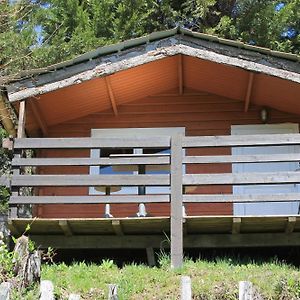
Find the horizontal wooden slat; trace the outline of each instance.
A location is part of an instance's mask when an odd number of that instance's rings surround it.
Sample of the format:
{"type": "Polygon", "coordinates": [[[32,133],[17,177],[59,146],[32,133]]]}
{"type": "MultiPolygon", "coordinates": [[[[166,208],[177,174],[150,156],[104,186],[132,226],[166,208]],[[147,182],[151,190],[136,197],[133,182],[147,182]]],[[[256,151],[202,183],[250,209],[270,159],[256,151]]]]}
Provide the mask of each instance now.
{"type": "Polygon", "coordinates": [[[300,134],[266,134],[262,135],[242,135],[220,136],[212,136],[190,137],[183,137],[183,147],[189,148],[190,147],[222,147],[228,146],[232,147],[247,146],[256,146],[279,145],[287,145],[300,144],[300,134]]]}
{"type": "Polygon", "coordinates": [[[233,184],[237,185],[246,184],[271,184],[294,183],[300,183],[300,172],[262,172],[260,173],[234,173],[212,174],[192,174],[184,175],[183,180],[183,185],[216,185],[233,184]]]}
{"type": "Polygon", "coordinates": [[[6,176],[2,175],[4,176],[0,176],[0,186],[9,187],[10,185],[10,179],[6,176]]]}
{"type": "Polygon", "coordinates": [[[12,204],[106,204],[129,203],[165,203],[169,202],[169,195],[125,195],[103,196],[98,196],[11,196],[9,203],[12,204]]]}
{"type": "Polygon", "coordinates": [[[187,194],[183,196],[183,201],[186,203],[240,203],[263,202],[269,202],[300,201],[300,193],[286,193],[284,194],[239,194],[241,195],[235,194],[206,194],[187,194]]]}
{"type": "Polygon", "coordinates": [[[107,138],[108,137],[102,138],[25,138],[15,139],[14,146],[15,149],[47,149],[64,148],[68,149],[73,148],[135,148],[147,148],[170,147],[170,137],[165,136],[157,137],[139,137],[113,138],[115,137],[107,138]]]}
{"type": "Polygon", "coordinates": [[[289,154],[283,154],[261,155],[239,155],[233,156],[235,155],[213,156],[185,156],[183,159],[183,163],[196,164],[219,163],[250,163],[273,162],[287,162],[300,161],[300,154],[294,153],[289,154]]]}
{"type": "Polygon", "coordinates": [[[149,186],[154,185],[156,186],[169,185],[170,181],[169,175],[15,175],[12,179],[12,186],[135,186],[142,185],[149,186]]]}
{"type": "Polygon", "coordinates": [[[156,156],[158,157],[134,157],[128,158],[130,157],[114,158],[15,158],[11,161],[13,166],[88,166],[111,165],[136,165],[140,164],[151,165],[164,165],[169,164],[169,157],[162,157],[156,156]]]}

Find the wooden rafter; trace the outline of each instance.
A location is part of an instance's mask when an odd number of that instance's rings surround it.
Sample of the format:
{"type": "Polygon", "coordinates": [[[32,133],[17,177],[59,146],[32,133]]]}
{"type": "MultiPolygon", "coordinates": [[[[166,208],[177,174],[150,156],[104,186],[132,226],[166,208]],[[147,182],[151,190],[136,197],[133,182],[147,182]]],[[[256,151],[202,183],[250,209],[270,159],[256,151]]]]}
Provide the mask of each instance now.
{"type": "Polygon", "coordinates": [[[249,108],[251,97],[253,86],[254,77],[254,73],[252,72],[249,73],[247,88],[245,98],[244,102],[245,101],[244,111],[247,112],[249,108]]]}
{"type": "Polygon", "coordinates": [[[295,217],[288,217],[288,218],[285,230],[286,233],[292,233],[294,230],[296,224],[297,218],[295,217]]]}
{"type": "Polygon", "coordinates": [[[118,235],[124,235],[122,228],[122,226],[120,220],[112,220],[112,225],[113,229],[117,236],[118,235]]]}
{"type": "Polygon", "coordinates": [[[178,81],[179,95],[182,95],[183,93],[183,58],[181,54],[179,54],[178,57],[178,81]]]}
{"type": "Polygon", "coordinates": [[[67,220],[59,220],[59,225],[63,232],[65,236],[71,236],[73,234],[72,231],[72,230],[67,220]]]}
{"type": "Polygon", "coordinates": [[[241,224],[242,220],[240,217],[234,217],[232,221],[233,221],[232,224],[232,234],[236,234],[240,233],[241,224]]]}
{"type": "Polygon", "coordinates": [[[113,91],[110,81],[111,80],[107,77],[105,77],[105,81],[109,96],[113,111],[114,111],[115,116],[119,115],[118,114],[117,106],[115,97],[113,91]]]}
{"type": "Polygon", "coordinates": [[[25,124],[26,120],[25,109],[25,101],[21,101],[20,103],[19,110],[18,124],[17,133],[17,138],[23,138],[25,135],[25,124]]]}
{"type": "Polygon", "coordinates": [[[39,107],[38,103],[37,103],[32,99],[28,101],[28,103],[38,124],[42,131],[43,135],[43,136],[47,136],[49,132],[48,129],[48,127],[46,123],[45,118],[39,107]]]}

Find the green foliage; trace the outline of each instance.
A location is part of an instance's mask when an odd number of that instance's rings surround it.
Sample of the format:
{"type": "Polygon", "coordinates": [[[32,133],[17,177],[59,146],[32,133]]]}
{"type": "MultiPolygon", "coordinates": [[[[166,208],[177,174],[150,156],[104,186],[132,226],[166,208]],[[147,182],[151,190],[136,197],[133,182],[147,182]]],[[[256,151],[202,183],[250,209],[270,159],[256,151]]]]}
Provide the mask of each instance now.
{"type": "Polygon", "coordinates": [[[8,248],[4,241],[4,237],[2,232],[0,232],[0,282],[6,281],[7,280],[13,277],[13,254],[8,248]]]}
{"type": "Polygon", "coordinates": [[[183,268],[179,271],[170,269],[170,258],[164,254],[160,257],[161,267],[148,267],[144,265],[132,264],[119,268],[110,260],[104,260],[100,265],[81,263],[75,263],[69,266],[64,264],[45,265],[42,270],[42,279],[53,280],[58,298],[66,298],[70,292],[79,293],[85,299],[107,299],[108,284],[114,283],[118,285],[119,299],[179,299],[180,275],[189,275],[192,279],[193,299],[205,299],[209,300],[238,299],[238,281],[248,280],[253,282],[265,299],[300,299],[300,273],[299,269],[280,262],[276,259],[268,262],[243,261],[232,259],[217,259],[213,261],[198,260],[194,261],[186,259],[183,268]]]}
{"type": "Polygon", "coordinates": [[[119,0],[18,0],[16,1],[0,1],[0,76],[9,75],[13,77],[22,70],[32,68],[40,67],[63,61],[98,47],[147,34],[155,31],[168,29],[180,25],[197,31],[209,33],[236,40],[281,51],[300,53],[300,0],[268,0],[264,1],[258,0],[119,0]]]}

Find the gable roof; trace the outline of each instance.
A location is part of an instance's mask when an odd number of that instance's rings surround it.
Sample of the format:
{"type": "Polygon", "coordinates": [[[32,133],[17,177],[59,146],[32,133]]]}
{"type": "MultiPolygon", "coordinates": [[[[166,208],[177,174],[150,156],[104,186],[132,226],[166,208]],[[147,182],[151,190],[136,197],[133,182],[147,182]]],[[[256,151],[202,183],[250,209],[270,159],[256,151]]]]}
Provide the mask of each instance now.
{"type": "Polygon", "coordinates": [[[63,88],[90,80],[94,78],[107,76],[115,73],[168,57],[180,54],[230,66],[236,67],[256,73],[260,73],[291,81],[296,83],[300,83],[300,56],[293,54],[284,53],[260,47],[249,45],[236,41],[232,41],[206,34],[193,32],[183,28],[179,27],[174,29],[165,31],[155,32],[143,37],[122,42],[114,45],[102,47],[79,56],[71,60],[60,63],[44,68],[28,71],[22,74],[23,78],[17,81],[11,83],[6,86],[10,102],[18,101],[57,90],[63,88]]]}

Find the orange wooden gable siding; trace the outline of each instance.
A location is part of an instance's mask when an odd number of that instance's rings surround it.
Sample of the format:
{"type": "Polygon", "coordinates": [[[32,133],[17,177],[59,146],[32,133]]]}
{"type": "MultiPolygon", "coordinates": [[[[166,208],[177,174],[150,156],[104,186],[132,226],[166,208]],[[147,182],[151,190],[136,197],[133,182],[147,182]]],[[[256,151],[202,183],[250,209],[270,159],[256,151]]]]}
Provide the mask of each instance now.
{"type": "MultiPolygon", "coordinates": [[[[123,128],[146,127],[186,127],[186,135],[192,136],[215,135],[230,135],[231,125],[254,124],[261,124],[260,115],[261,107],[251,106],[248,112],[244,113],[244,102],[238,101],[206,93],[192,96],[151,96],[144,99],[126,103],[118,106],[118,116],[114,115],[111,109],[93,114],[57,125],[49,128],[49,137],[89,137],[92,128],[123,128]]],[[[43,205],[38,208],[38,217],[101,217],[104,212],[104,205],[43,205]]],[[[227,215],[232,214],[233,210],[232,204],[187,204],[186,209],[187,215],[227,215]]],[[[231,164],[211,164],[209,165],[191,165],[187,167],[187,173],[222,173],[231,172],[231,164]]],[[[88,192],[87,188],[74,188],[70,189],[60,187],[40,189],[40,193],[46,195],[86,195],[88,192]]],[[[117,204],[111,206],[111,213],[116,217],[123,217],[134,216],[137,211],[137,204],[117,204]]],[[[269,114],[269,123],[281,123],[288,122],[299,123],[300,117],[270,109],[269,114]]],[[[89,151],[76,150],[60,151],[50,150],[45,153],[48,157],[74,156],[79,157],[89,156],[89,151]]],[[[88,173],[88,167],[58,167],[41,170],[46,173],[58,173],[62,172],[70,174],[81,173],[88,173]]],[[[169,215],[169,204],[147,204],[147,212],[154,216],[160,216],[169,215]]],[[[224,154],[230,155],[230,149],[225,148],[189,150],[188,154],[199,154],[203,155],[224,154]]],[[[202,193],[231,193],[232,189],[230,186],[206,186],[196,189],[202,193]]]]}

